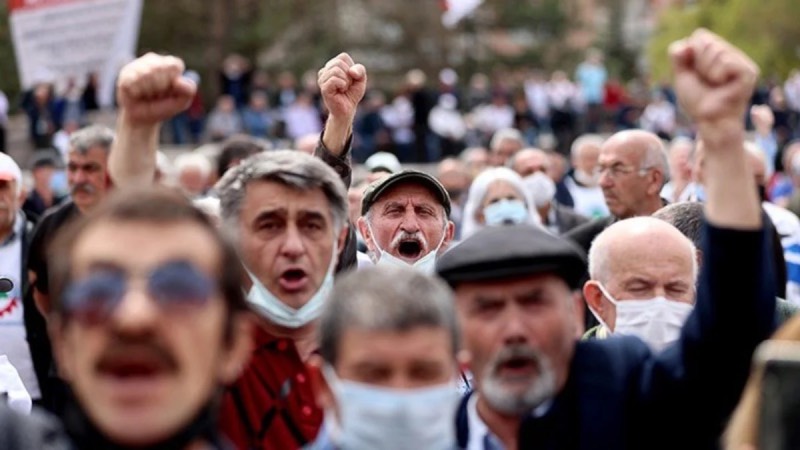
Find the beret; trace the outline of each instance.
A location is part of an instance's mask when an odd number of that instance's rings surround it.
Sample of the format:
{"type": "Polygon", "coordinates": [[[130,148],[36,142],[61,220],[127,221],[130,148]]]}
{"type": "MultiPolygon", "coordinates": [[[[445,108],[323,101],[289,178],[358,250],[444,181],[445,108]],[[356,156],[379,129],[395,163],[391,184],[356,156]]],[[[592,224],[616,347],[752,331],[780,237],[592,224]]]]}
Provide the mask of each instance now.
{"type": "Polygon", "coordinates": [[[369,185],[364,192],[362,199],[361,215],[365,215],[370,208],[379,198],[382,194],[392,187],[405,183],[422,185],[431,191],[444,208],[448,217],[451,211],[451,206],[449,194],[441,183],[434,177],[424,172],[408,169],[377,180],[369,185]]]}
{"type": "Polygon", "coordinates": [[[552,234],[539,227],[530,225],[488,226],[455,246],[438,259],[436,267],[437,274],[452,286],[464,281],[485,281],[521,277],[543,273],[551,273],[562,278],[572,290],[579,288],[586,272],[587,266],[585,255],[582,250],[569,240],[552,234]]]}

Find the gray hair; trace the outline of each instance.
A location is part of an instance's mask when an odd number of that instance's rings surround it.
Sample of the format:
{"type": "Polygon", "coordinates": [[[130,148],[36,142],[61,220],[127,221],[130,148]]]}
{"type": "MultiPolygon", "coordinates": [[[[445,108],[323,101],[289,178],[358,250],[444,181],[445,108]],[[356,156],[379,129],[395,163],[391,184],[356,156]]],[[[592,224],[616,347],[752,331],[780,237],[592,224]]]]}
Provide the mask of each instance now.
{"type": "Polygon", "coordinates": [[[514,128],[504,128],[496,131],[492,137],[490,143],[490,150],[495,151],[502,143],[502,142],[507,140],[512,141],[519,143],[520,147],[525,147],[525,142],[521,132],[514,128]]]}
{"type": "Polygon", "coordinates": [[[644,150],[644,153],[641,164],[640,169],[646,169],[653,168],[658,170],[662,175],[662,187],[668,181],[669,175],[669,164],[668,155],[663,142],[659,139],[657,139],[658,144],[647,144],[644,150]]]}
{"type": "Polygon", "coordinates": [[[114,131],[108,127],[100,125],[90,125],[79,130],[72,134],[69,142],[70,152],[77,152],[84,156],[91,148],[99,147],[103,149],[107,155],[110,151],[115,135],[114,131]]]}
{"type": "Polygon", "coordinates": [[[676,228],[685,236],[692,241],[696,248],[702,248],[701,242],[702,230],[704,219],[704,207],[702,203],[696,202],[681,202],[666,206],[655,212],[652,216],[671,224],[676,228]]]}
{"type": "Polygon", "coordinates": [[[572,144],[570,150],[570,154],[571,158],[577,158],[579,155],[582,148],[586,146],[591,145],[598,147],[598,148],[602,146],[605,140],[601,135],[595,134],[584,134],[576,139],[572,144]]]}
{"type": "Polygon", "coordinates": [[[221,212],[228,232],[235,232],[238,228],[242,204],[245,198],[247,185],[255,181],[273,181],[298,190],[305,191],[321,189],[328,200],[335,229],[337,233],[346,225],[348,207],[347,194],[343,183],[335,171],[318,158],[299,152],[287,150],[281,150],[256,154],[246,159],[239,165],[228,170],[224,176],[215,186],[220,198],[221,212]]]}
{"type": "Polygon", "coordinates": [[[460,333],[455,313],[453,293],[445,283],[437,278],[425,275],[409,267],[377,266],[352,272],[338,279],[322,313],[319,324],[319,347],[321,356],[330,364],[334,365],[339,355],[339,342],[346,330],[353,328],[374,331],[403,332],[419,327],[433,327],[445,329],[451,337],[453,356],[459,351],[460,333]]]}

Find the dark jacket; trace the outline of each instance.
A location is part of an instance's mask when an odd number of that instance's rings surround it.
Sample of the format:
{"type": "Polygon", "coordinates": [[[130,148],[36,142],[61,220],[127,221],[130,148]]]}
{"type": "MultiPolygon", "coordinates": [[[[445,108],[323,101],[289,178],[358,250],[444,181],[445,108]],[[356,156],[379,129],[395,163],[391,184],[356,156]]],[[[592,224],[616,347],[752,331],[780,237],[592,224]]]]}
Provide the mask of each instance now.
{"type": "Polygon", "coordinates": [[[555,213],[556,219],[556,225],[560,234],[566,233],[590,221],[590,219],[576,212],[571,208],[554,201],[551,205],[555,213]]]}
{"type": "MultiPolygon", "coordinates": [[[[337,156],[331,153],[324,145],[320,139],[314,154],[328,165],[333,168],[340,177],[344,185],[346,190],[349,189],[352,181],[352,164],[351,159],[352,135],[345,145],[346,150],[341,156],[337,156]]],[[[336,274],[357,267],[357,238],[354,224],[349,224],[348,231],[348,235],[346,239],[344,248],[340,252],[340,257],[336,269],[336,274]]]]}
{"type": "Polygon", "coordinates": [[[66,434],[58,422],[52,417],[36,410],[29,416],[20,415],[3,404],[0,404],[0,447],[4,450],[72,450],[71,444],[66,434]]]}
{"type": "Polygon", "coordinates": [[[24,214],[21,214],[26,223],[22,229],[21,272],[20,276],[23,307],[23,319],[26,330],[26,338],[28,343],[34,369],[41,392],[41,403],[46,404],[49,400],[51,379],[50,374],[52,357],[51,346],[47,330],[46,321],[39,311],[33,298],[31,287],[29,283],[27,271],[28,259],[28,253],[33,235],[34,224],[26,219],[24,214]]]}
{"type": "Polygon", "coordinates": [[[764,231],[739,231],[717,228],[707,225],[703,253],[704,260],[696,306],[683,328],[680,340],[656,355],[639,339],[632,337],[612,337],[608,339],[582,341],[577,344],[566,385],[556,397],[547,413],[538,418],[526,417],[521,427],[519,448],[543,450],[600,449],[715,449],[728,417],[737,403],[749,374],[752,354],[756,346],[773,332],[775,320],[775,297],[773,263],[771,256],[771,235],[764,231]]]}

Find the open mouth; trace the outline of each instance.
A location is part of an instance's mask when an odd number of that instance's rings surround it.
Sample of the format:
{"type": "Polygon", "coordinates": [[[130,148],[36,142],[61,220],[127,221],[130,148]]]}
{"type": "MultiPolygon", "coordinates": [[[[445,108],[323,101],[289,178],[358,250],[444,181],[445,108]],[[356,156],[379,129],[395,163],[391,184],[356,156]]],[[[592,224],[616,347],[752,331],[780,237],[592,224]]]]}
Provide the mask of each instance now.
{"type": "Polygon", "coordinates": [[[537,370],[537,365],[534,359],[523,357],[514,357],[500,363],[497,368],[498,374],[513,376],[529,376],[537,370]]]}
{"type": "Polygon", "coordinates": [[[296,291],[302,289],[306,285],[308,278],[306,272],[301,269],[289,269],[282,273],[279,281],[282,288],[288,291],[296,291]]]}
{"type": "Polygon", "coordinates": [[[154,355],[132,355],[128,356],[121,356],[105,359],[98,364],[98,371],[105,375],[121,381],[134,380],[151,379],[167,373],[170,369],[170,365],[161,358],[154,355]]]}
{"type": "Polygon", "coordinates": [[[414,239],[406,239],[401,241],[398,247],[398,251],[401,256],[405,258],[413,259],[417,258],[421,255],[423,248],[422,244],[418,240],[414,239]]]}

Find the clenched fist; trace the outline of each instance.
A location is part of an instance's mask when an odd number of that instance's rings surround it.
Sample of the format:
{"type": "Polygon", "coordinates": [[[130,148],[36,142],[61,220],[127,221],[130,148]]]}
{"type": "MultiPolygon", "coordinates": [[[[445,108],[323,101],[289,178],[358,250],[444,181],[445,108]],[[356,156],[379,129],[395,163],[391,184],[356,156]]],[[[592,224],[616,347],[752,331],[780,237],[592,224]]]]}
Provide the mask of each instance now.
{"type": "Polygon", "coordinates": [[[700,130],[731,124],[742,123],[759,73],[758,67],[747,55],[718,36],[707,30],[700,29],[687,38],[672,44],[670,51],[675,77],[675,90],[680,104],[684,110],[697,124],[700,130]]]}
{"type": "Polygon", "coordinates": [[[342,53],[326,63],[326,64],[318,73],[318,82],[324,103],[330,113],[331,117],[351,121],[355,115],[358,104],[364,96],[367,84],[367,75],[365,67],[360,64],[355,64],[352,58],[346,53],[342,53]]]}
{"type": "Polygon", "coordinates": [[[185,67],[181,59],[171,56],[165,56],[149,53],[128,64],[121,70],[117,86],[117,97],[119,105],[126,120],[137,125],[154,125],[169,119],[188,108],[197,90],[197,86],[191,81],[182,77],[185,67]]]}

